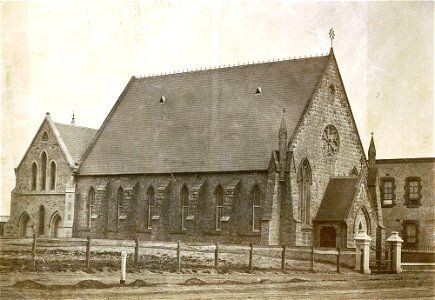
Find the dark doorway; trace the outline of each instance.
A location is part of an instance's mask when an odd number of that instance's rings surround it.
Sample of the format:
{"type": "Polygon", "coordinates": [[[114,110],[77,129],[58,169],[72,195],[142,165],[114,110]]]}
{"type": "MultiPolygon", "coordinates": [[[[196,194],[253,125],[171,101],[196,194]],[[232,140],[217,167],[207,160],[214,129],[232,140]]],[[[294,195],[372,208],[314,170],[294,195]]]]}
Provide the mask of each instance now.
{"type": "Polygon", "coordinates": [[[322,227],[320,230],[320,247],[331,247],[335,248],[336,246],[336,231],[334,227],[322,227]]]}

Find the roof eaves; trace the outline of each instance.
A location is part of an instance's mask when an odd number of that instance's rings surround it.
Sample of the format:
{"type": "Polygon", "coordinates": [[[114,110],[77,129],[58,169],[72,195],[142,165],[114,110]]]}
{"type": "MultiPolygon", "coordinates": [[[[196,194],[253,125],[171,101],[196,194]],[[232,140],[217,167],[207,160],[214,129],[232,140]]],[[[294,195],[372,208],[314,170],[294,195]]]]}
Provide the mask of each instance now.
{"type": "Polygon", "coordinates": [[[31,147],[36,139],[36,137],[38,133],[41,129],[43,125],[46,120],[45,118],[44,118],[34,136],[31,142],[26,151],[22,157],[21,161],[19,163],[15,169],[18,169],[20,167],[24,160],[30,150],[31,147]]]}
{"type": "Polygon", "coordinates": [[[294,141],[296,134],[299,130],[305,117],[306,113],[311,105],[313,101],[314,96],[320,87],[320,83],[321,83],[323,78],[325,75],[325,71],[331,60],[331,54],[333,57],[333,52],[330,52],[329,56],[328,57],[328,61],[326,62],[324,67],[321,73],[315,86],[311,92],[310,96],[299,119],[297,124],[294,129],[289,140],[288,145],[291,145],[294,141]]]}
{"type": "Polygon", "coordinates": [[[332,61],[333,60],[338,71],[338,77],[343,88],[344,96],[346,102],[349,108],[351,118],[357,132],[358,141],[362,150],[362,155],[363,155],[366,166],[368,168],[368,164],[364,149],[356,123],[354,117],[349,100],[347,95],[345,86],[340,72],[339,67],[337,62],[332,47],[330,53],[332,61]]]}
{"type": "Polygon", "coordinates": [[[47,114],[45,118],[54,135],[55,136],[58,143],[62,152],[63,152],[65,158],[70,166],[70,167],[74,167],[75,163],[73,158],[65,144],[55,124],[52,120],[49,114],[47,114]]]}
{"type": "Polygon", "coordinates": [[[56,138],[57,142],[58,142],[63,153],[69,165],[72,167],[74,166],[74,162],[66,146],[61,138],[59,133],[54,123],[51,118],[49,113],[47,113],[44,119],[38,129],[26,151],[22,157],[21,161],[20,162],[16,168],[17,169],[21,166],[31,147],[35,141],[38,133],[42,128],[44,122],[47,122],[49,126],[56,138]]]}

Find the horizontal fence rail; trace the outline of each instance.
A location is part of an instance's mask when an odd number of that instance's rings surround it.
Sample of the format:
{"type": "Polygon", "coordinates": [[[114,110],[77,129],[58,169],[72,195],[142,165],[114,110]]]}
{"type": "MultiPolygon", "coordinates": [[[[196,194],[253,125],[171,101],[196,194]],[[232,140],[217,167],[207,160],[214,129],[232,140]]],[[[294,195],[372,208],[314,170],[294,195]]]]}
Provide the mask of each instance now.
{"type": "Polygon", "coordinates": [[[402,252],[412,253],[416,252],[421,253],[435,253],[435,246],[429,245],[418,245],[417,247],[413,248],[402,247],[402,252]]]}
{"type": "MultiPolygon", "coordinates": [[[[31,267],[35,269],[39,256],[47,255],[47,251],[54,251],[57,256],[56,248],[61,252],[72,251],[74,256],[69,258],[81,263],[84,268],[89,269],[97,264],[95,255],[106,255],[108,259],[121,253],[121,249],[127,253],[127,260],[131,262],[134,268],[147,267],[152,263],[159,268],[163,262],[172,265],[173,270],[180,272],[183,267],[193,267],[221,269],[236,269],[252,272],[256,269],[276,269],[284,272],[293,267],[294,261],[300,261],[298,268],[314,271],[317,263],[325,263],[336,266],[336,271],[340,273],[341,265],[350,267],[348,263],[343,262],[344,258],[352,256],[348,261],[354,261],[355,249],[346,249],[303,247],[276,245],[235,244],[175,242],[126,240],[87,239],[58,239],[36,238],[34,235],[33,239],[8,239],[8,244],[24,247],[31,250],[31,267]]],[[[102,262],[98,262],[100,268],[102,262]]]]}

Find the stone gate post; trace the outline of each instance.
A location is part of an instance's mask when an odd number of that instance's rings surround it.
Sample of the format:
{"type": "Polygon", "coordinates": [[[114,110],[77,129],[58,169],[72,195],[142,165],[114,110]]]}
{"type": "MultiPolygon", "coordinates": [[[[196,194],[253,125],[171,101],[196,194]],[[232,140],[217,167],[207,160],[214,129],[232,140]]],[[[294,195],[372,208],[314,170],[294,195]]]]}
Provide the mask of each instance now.
{"type": "Polygon", "coordinates": [[[401,249],[403,241],[398,234],[398,232],[394,231],[393,231],[390,236],[387,240],[388,243],[391,248],[391,257],[390,255],[391,263],[391,271],[395,273],[400,273],[402,272],[401,263],[401,249]]]}
{"type": "Polygon", "coordinates": [[[356,257],[355,270],[359,270],[360,271],[364,274],[370,274],[371,272],[369,266],[370,247],[370,243],[372,239],[368,236],[364,230],[360,230],[355,236],[354,238],[356,247],[356,257]]]}

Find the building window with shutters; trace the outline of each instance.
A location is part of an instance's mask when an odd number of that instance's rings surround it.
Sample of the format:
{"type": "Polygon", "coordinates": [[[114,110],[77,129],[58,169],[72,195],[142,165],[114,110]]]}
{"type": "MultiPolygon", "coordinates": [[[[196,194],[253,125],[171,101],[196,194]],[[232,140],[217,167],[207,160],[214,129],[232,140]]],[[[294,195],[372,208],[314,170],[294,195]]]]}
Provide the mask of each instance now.
{"type": "Polygon", "coordinates": [[[395,179],[392,177],[384,177],[380,179],[380,188],[381,204],[383,208],[393,207],[395,204],[395,179]]]}
{"type": "Polygon", "coordinates": [[[405,205],[410,208],[421,206],[421,201],[422,197],[421,190],[422,189],[421,182],[421,178],[419,177],[407,177],[405,181],[405,205]]]}
{"type": "Polygon", "coordinates": [[[418,246],[418,221],[412,220],[405,220],[403,223],[403,231],[402,235],[404,240],[404,242],[403,246],[407,248],[414,248],[418,246]]]}

